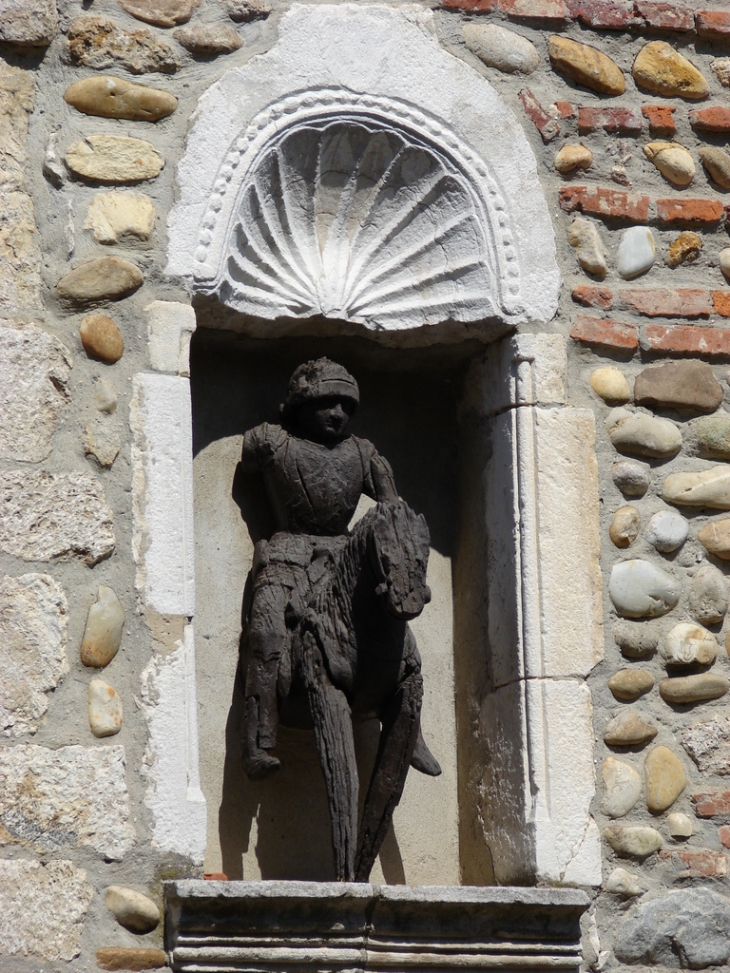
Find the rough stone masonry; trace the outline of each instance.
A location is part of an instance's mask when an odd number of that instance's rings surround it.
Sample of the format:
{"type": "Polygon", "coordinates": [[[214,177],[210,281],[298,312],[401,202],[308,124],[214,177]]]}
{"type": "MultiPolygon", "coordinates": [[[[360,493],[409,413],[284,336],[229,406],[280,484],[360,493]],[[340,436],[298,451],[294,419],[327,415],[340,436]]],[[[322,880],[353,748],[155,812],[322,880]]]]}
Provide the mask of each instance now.
{"type": "MultiPolygon", "coordinates": [[[[145,572],[158,540],[138,499],[154,481],[144,418],[169,407],[170,429],[177,429],[191,330],[190,295],[180,279],[167,275],[167,216],[176,198],[176,168],[198,100],[214,81],[274,47],[287,1],[275,0],[0,0],[0,730],[0,968],[12,973],[161,968],[166,963],[160,918],[162,880],[201,875],[204,856],[194,830],[205,809],[194,777],[180,771],[168,749],[172,720],[164,700],[185,702],[191,590],[160,591],[145,572]],[[181,813],[166,819],[166,788],[173,790],[181,813]]],[[[522,128],[531,148],[552,222],[562,283],[558,311],[548,324],[524,326],[566,339],[568,402],[596,416],[606,656],[587,675],[595,727],[597,779],[592,814],[602,836],[603,872],[584,924],[584,965],[595,971],[627,965],[701,969],[730,961],[730,750],[727,569],[730,556],[730,252],[726,225],[730,186],[730,6],[698,0],[418,0],[417,8],[433,10],[432,28],[441,47],[492,86],[522,128]]]]}

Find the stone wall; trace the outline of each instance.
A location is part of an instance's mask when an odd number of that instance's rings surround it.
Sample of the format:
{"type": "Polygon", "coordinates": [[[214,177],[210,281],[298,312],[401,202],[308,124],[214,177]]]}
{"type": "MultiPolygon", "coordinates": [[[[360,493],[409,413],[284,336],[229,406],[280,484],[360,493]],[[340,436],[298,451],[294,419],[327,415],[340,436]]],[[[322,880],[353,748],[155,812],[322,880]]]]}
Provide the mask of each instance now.
{"type": "MultiPolygon", "coordinates": [[[[168,273],[167,216],[178,197],[176,170],[199,97],[228,71],[273,48],[287,3],[277,0],[172,0],[0,0],[0,623],[0,967],[10,973],[162,966],[161,882],[202,873],[206,806],[199,786],[192,616],[195,612],[188,350],[195,320],[184,280],[168,273]]],[[[603,838],[603,880],[585,924],[584,959],[595,970],[626,964],[702,968],[730,960],[730,726],[726,563],[730,552],[730,386],[730,297],[726,202],[729,184],[730,9],[693,0],[445,0],[417,5],[433,11],[432,27],[442,48],[491,85],[530,144],[553,226],[563,283],[558,312],[547,325],[528,317],[518,327],[564,337],[568,363],[566,404],[596,417],[606,654],[590,671],[597,780],[592,812],[603,838]]],[[[416,327],[411,344],[433,341],[416,327]]]]}

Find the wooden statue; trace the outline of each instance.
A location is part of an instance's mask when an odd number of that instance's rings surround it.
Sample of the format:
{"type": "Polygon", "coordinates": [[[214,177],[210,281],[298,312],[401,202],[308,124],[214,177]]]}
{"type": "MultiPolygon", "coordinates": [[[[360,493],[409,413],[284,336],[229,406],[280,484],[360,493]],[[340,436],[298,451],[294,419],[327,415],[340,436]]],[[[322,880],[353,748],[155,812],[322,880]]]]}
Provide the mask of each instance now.
{"type": "Polygon", "coordinates": [[[325,358],[303,364],[292,375],[279,426],[265,423],[245,433],[241,464],[244,475],[261,474],[278,529],[271,538],[256,543],[246,615],[242,662],[245,686],[243,765],[250,779],[261,779],[278,770],[281,762],[269,751],[275,748],[279,713],[292,696],[306,699],[328,792],[337,879],[366,881],[402,794],[409,765],[426,774],[437,776],[441,770],[419,731],[423,691],[420,657],[407,621],[419,615],[431,596],[425,579],[430,540],[426,522],[398,498],[390,466],[368,441],[347,434],[347,424],[359,401],[358,383],[343,367],[325,358]],[[381,721],[380,743],[358,834],[358,779],[353,738],[353,719],[376,717],[381,721]],[[349,533],[348,528],[362,492],[376,500],[376,505],[349,533]]]}

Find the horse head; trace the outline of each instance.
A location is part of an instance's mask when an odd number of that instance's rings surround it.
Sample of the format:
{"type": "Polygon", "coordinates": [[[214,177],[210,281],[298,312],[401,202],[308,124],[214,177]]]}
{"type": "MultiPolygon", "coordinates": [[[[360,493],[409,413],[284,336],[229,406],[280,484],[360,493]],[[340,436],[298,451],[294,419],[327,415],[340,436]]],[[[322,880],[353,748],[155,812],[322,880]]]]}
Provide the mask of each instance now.
{"type": "Polygon", "coordinates": [[[404,501],[377,503],[370,524],[370,539],[369,548],[370,562],[377,581],[375,593],[382,601],[383,606],[390,615],[402,621],[408,621],[418,616],[431,598],[431,593],[425,579],[430,548],[430,534],[424,516],[416,514],[404,501]]]}

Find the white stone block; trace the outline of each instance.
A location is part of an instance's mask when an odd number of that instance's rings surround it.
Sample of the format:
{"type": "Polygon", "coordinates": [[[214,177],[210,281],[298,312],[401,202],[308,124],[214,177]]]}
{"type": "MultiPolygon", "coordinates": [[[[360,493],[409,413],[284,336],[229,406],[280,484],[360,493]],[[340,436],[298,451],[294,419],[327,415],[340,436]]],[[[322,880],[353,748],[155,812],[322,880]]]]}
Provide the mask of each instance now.
{"type": "Polygon", "coordinates": [[[603,624],[602,587],[599,560],[600,547],[597,467],[594,449],[595,436],[594,417],[589,410],[519,407],[497,417],[492,426],[493,455],[487,471],[487,519],[489,560],[489,605],[500,605],[499,611],[490,611],[490,641],[495,682],[500,685],[515,679],[548,676],[586,676],[603,657],[603,624]]]}
{"type": "Polygon", "coordinates": [[[482,409],[488,416],[516,405],[536,405],[551,406],[562,405],[567,402],[567,345],[564,337],[556,334],[519,334],[489,348],[486,366],[482,373],[482,409]]]}
{"type": "Polygon", "coordinates": [[[36,731],[48,707],[48,694],[56,688],[70,669],[66,653],[68,607],[64,591],[50,576],[39,574],[28,574],[20,577],[0,576],[0,728],[7,734],[18,735],[36,731]]]}
{"type": "Polygon", "coordinates": [[[70,399],[67,386],[72,360],[69,350],[56,338],[33,325],[22,326],[10,321],[0,321],[0,414],[3,418],[0,424],[0,457],[22,461],[37,462],[45,458],[51,450],[53,435],[70,399]]]}
{"type": "Polygon", "coordinates": [[[129,818],[129,801],[124,768],[124,750],[122,746],[100,747],[68,746],[53,750],[33,745],[16,745],[0,749],[0,845],[31,847],[50,852],[63,848],[88,846],[109,860],[121,860],[135,841],[135,833],[129,818]]]}
{"type": "Polygon", "coordinates": [[[192,616],[195,610],[192,486],[192,426],[189,381],[177,376],[143,373],[135,376],[133,401],[130,406],[130,422],[134,436],[133,450],[134,536],[133,551],[137,567],[137,586],[144,604],[161,614],[192,616]]]}
{"type": "Polygon", "coordinates": [[[33,561],[47,561],[57,558],[77,557],[92,565],[109,556],[115,548],[115,538],[112,526],[113,513],[106,502],[99,480],[89,473],[49,473],[42,470],[17,469],[0,473],[0,549],[17,557],[33,561]]]}
{"type": "Polygon", "coordinates": [[[205,855],[206,837],[206,802],[200,788],[194,642],[193,628],[189,625],[185,628],[183,642],[178,641],[170,654],[154,656],[143,672],[141,696],[150,732],[142,770],[150,780],[144,802],[153,813],[153,844],[159,848],[189,857],[195,864],[202,864],[205,855]]]}
{"type": "Polygon", "coordinates": [[[69,961],[79,955],[85,917],[94,894],[93,888],[86,880],[86,872],[75,867],[70,861],[60,860],[47,862],[20,860],[0,860],[0,953],[5,956],[36,956],[52,962],[60,960],[69,961]]]}
{"type": "Polygon", "coordinates": [[[156,301],[145,308],[148,326],[148,349],[151,367],[156,371],[177,374],[189,378],[189,353],[191,337],[196,327],[195,311],[191,306],[177,302],[156,301]]]}

